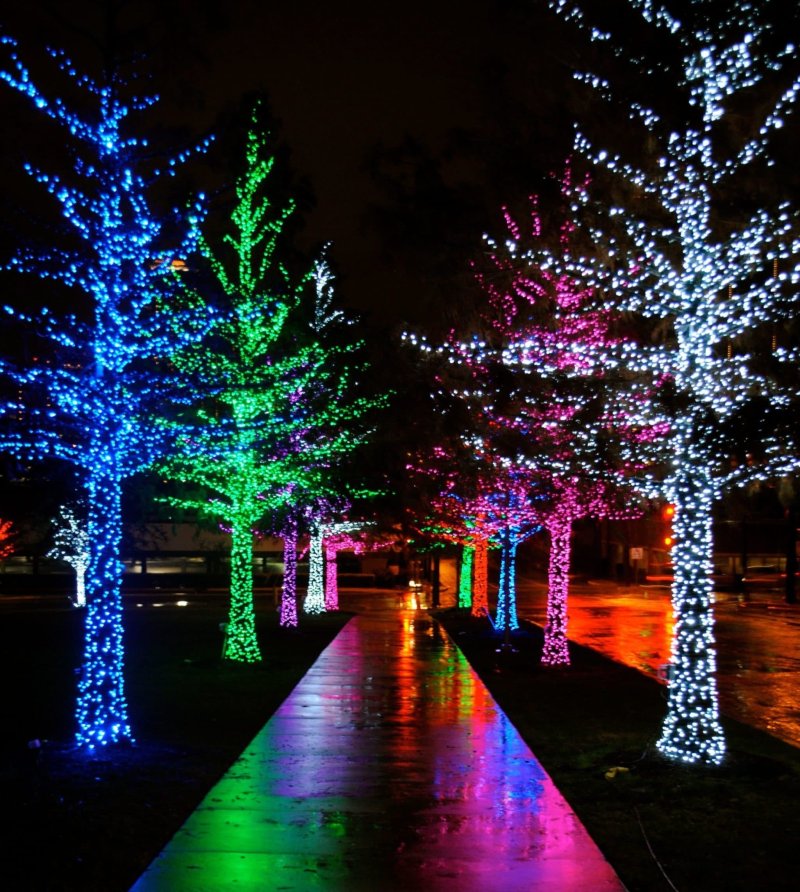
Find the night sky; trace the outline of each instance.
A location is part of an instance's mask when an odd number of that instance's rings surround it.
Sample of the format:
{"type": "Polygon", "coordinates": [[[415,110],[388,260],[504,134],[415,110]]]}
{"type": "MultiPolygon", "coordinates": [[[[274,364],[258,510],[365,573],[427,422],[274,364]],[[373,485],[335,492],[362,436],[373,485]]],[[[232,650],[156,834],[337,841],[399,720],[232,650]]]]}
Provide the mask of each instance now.
{"type": "MultiPolygon", "coordinates": [[[[285,151],[292,175],[308,183],[313,203],[303,199],[305,225],[299,235],[300,248],[311,251],[329,240],[342,300],[377,323],[393,326],[450,313],[468,283],[467,265],[485,229],[497,226],[500,204],[523,199],[567,150],[569,129],[564,92],[567,57],[543,0],[467,0],[457,3],[416,0],[390,6],[357,0],[336,5],[302,0],[282,4],[254,1],[202,4],[191,2],[82,2],[66,4],[46,1],[19,5],[3,14],[4,31],[20,39],[23,57],[33,59],[44,45],[61,47],[89,74],[99,72],[108,8],[116,9],[117,48],[121,57],[138,55],[147,90],[162,97],[153,117],[185,140],[210,132],[218,133],[246,95],[265,92],[276,122],[274,136],[285,151]]],[[[0,91],[0,111],[6,124],[0,145],[4,194],[14,196],[27,143],[42,138],[29,129],[36,115],[5,86],[0,91]]],[[[6,221],[18,212],[6,198],[6,221]]]]}

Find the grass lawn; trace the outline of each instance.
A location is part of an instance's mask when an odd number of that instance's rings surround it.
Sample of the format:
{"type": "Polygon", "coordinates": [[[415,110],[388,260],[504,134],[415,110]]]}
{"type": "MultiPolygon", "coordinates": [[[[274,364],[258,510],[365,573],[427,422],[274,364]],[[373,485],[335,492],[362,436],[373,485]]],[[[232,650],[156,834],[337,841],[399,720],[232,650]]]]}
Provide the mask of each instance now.
{"type": "Polygon", "coordinates": [[[126,891],[273,713],[351,614],[342,613],[302,619],[299,631],[282,630],[271,602],[259,611],[258,628],[264,661],[259,667],[239,667],[221,663],[221,624],[227,617],[224,597],[216,603],[185,609],[174,607],[125,608],[126,674],[131,721],[137,740],[136,746],[110,749],[93,760],[75,753],[73,746],[76,669],[81,663],[82,612],[72,609],[40,608],[12,611],[4,604],[0,620],[0,660],[4,725],[0,793],[2,804],[0,886],[9,892],[117,892],[126,891]]]}
{"type": "MultiPolygon", "coordinates": [[[[223,597],[199,607],[126,608],[127,680],[131,717],[138,743],[89,760],[72,750],[75,671],[80,662],[81,613],[70,609],[1,607],[0,632],[4,727],[0,779],[2,810],[0,883],[11,892],[121,892],[130,886],[271,715],[349,617],[345,613],[302,619],[299,631],[280,630],[272,603],[260,606],[259,633],[265,660],[261,667],[233,667],[220,662],[225,605],[223,597]]],[[[542,631],[529,623],[512,639],[516,653],[502,655],[488,626],[455,609],[436,614],[533,750],[631,892],[700,892],[797,889],[800,863],[800,751],[734,721],[725,723],[731,756],[721,769],[682,768],[659,759],[652,749],[665,708],[663,686],[586,648],[572,645],[573,667],[549,672],[538,668],[542,631]]]]}

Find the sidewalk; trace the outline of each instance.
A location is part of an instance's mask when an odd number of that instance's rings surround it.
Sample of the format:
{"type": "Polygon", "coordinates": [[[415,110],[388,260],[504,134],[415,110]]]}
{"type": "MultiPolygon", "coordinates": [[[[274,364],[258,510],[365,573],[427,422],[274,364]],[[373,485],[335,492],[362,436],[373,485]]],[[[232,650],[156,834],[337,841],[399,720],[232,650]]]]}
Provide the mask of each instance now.
{"type": "Polygon", "coordinates": [[[221,892],[225,890],[322,890],[334,892],[409,890],[473,892],[600,892],[625,889],[522,739],[445,633],[423,611],[373,610],[352,619],[230,769],[133,887],[133,892],[221,892]]]}

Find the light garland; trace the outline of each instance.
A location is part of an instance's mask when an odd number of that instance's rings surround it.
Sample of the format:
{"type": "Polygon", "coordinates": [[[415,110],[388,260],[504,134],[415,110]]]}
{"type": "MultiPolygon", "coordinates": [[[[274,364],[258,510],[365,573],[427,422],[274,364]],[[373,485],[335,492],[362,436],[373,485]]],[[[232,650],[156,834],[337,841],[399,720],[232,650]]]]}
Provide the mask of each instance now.
{"type": "MultiPolygon", "coordinates": [[[[725,114],[731,98],[750,90],[798,55],[792,43],[772,53],[766,48],[773,27],[754,3],[731,4],[727,11],[701,0],[685,6],[681,21],[653,0],[629,0],[629,7],[680,51],[677,72],[667,61],[633,59],[637,71],[665,73],[685,91],[689,106],[678,125],[643,107],[629,104],[628,115],[661,152],[655,170],[647,171],[595,146],[583,133],[577,136],[576,147],[586,158],[626,181],[659,210],[648,216],[632,208],[612,208],[592,227],[592,243],[602,246],[614,265],[589,257],[572,257],[571,273],[607,295],[609,303],[661,325],[668,320],[675,338],[665,345],[626,345],[617,355],[619,367],[669,382],[683,408],[673,421],[668,471],[664,479],[644,479],[651,491],[675,505],[672,667],[667,712],[657,748],[668,758],[689,763],[719,764],[725,756],[725,737],[719,721],[713,628],[711,511],[713,503],[727,487],[792,472],[798,465],[797,443],[787,450],[785,435],[764,434],[763,454],[733,466],[721,432],[754,396],[766,397],[775,406],[785,406],[799,394],[756,371],[750,356],[723,348],[743,334],[797,315],[800,241],[794,233],[796,213],[787,203],[754,211],[743,226],[722,232],[714,226],[717,196],[733,175],[762,159],[769,167],[768,141],[796,104],[800,75],[779,93],[754,135],[731,152],[725,114]],[[614,227],[622,227],[625,241],[613,237],[614,227]]],[[[586,31],[591,40],[603,39],[617,55],[628,56],[622,40],[592,28],[578,3],[551,0],[551,8],[586,31]]],[[[585,73],[580,78],[607,99],[614,99],[612,84],[585,73]]],[[[774,350],[774,361],[796,363],[796,351],[774,350]]]]}

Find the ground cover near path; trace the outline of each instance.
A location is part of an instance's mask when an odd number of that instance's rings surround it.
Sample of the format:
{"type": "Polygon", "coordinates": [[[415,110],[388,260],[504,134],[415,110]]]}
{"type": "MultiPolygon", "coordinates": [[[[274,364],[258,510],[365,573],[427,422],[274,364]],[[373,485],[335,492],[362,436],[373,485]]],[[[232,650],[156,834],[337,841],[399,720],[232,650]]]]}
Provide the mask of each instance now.
{"type": "Polygon", "coordinates": [[[522,735],[631,892],[723,892],[796,889],[800,867],[800,751],[760,731],[730,720],[724,720],[730,755],[720,768],[681,767],[661,759],[654,747],[666,706],[664,686],[634,669],[616,663],[591,650],[571,643],[572,667],[548,671],[537,666],[544,639],[540,627],[527,622],[511,638],[511,652],[502,648],[504,641],[493,634],[486,619],[472,619],[467,611],[450,609],[435,613],[522,735]]]}
{"type": "Polygon", "coordinates": [[[299,631],[281,630],[272,603],[259,607],[257,623],[264,661],[259,667],[239,667],[221,663],[222,630],[227,606],[222,597],[209,606],[125,608],[127,682],[131,719],[137,739],[136,746],[110,749],[93,760],[77,754],[72,746],[76,667],[80,666],[81,614],[78,610],[41,608],[4,612],[0,620],[0,663],[4,725],[0,748],[0,855],[0,887],[14,892],[121,892],[126,891],[282,702],[351,615],[342,613],[302,618],[299,631]]]}

